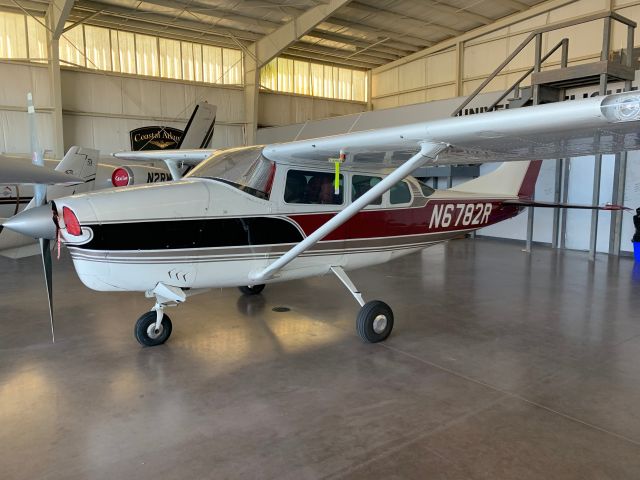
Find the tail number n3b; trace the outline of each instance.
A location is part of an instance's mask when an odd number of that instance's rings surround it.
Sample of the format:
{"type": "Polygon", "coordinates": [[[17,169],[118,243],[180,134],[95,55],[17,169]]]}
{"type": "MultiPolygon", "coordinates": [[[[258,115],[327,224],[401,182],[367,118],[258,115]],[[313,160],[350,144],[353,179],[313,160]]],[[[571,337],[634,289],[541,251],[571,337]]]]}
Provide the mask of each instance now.
{"type": "Polygon", "coordinates": [[[480,225],[488,222],[492,207],[492,203],[461,203],[459,204],[439,204],[434,206],[429,224],[429,228],[446,228],[451,226],[456,227],[461,226],[480,225]]]}

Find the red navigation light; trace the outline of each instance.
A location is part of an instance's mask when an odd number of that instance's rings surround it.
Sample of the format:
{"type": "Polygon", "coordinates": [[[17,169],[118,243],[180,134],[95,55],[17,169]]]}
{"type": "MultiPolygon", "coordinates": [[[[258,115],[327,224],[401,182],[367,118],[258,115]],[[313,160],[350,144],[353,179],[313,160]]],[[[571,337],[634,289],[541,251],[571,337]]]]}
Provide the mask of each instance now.
{"type": "Polygon", "coordinates": [[[66,229],[69,234],[76,236],[81,236],[82,232],[79,222],[74,212],[68,207],[64,206],[63,209],[63,217],[66,229]]]}
{"type": "Polygon", "coordinates": [[[112,184],[116,187],[120,187],[130,185],[131,179],[131,175],[128,169],[124,167],[118,167],[113,171],[112,176],[112,184]]]}

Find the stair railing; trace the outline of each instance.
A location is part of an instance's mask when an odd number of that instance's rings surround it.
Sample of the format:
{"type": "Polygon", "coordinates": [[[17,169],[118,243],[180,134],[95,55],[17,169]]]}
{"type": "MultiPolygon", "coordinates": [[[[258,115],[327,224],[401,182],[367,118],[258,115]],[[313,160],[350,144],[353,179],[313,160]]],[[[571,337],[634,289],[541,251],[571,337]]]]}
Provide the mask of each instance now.
{"type": "MultiPolygon", "coordinates": [[[[511,93],[514,92],[516,97],[519,97],[520,93],[520,85],[530,74],[534,72],[535,67],[531,67],[520,77],[495,101],[486,110],[491,111],[511,93]]],[[[567,66],[568,60],[568,52],[569,38],[564,38],[556,44],[546,55],[541,58],[540,63],[544,63],[549,58],[560,48],[562,48],[561,55],[561,67],[563,68],[567,66]]]]}
{"type": "MultiPolygon", "coordinates": [[[[598,20],[605,19],[605,32],[610,31],[610,27],[611,20],[615,20],[627,26],[627,62],[630,67],[631,63],[631,53],[633,50],[633,42],[636,23],[625,17],[614,12],[608,10],[603,12],[593,14],[571,20],[548,25],[531,32],[515,50],[483,81],[463,102],[450,116],[456,116],[503,70],[532,40],[536,39],[536,55],[535,64],[531,71],[526,74],[528,75],[533,72],[538,71],[543,60],[540,56],[540,47],[542,43],[542,34],[548,32],[566,28],[573,26],[598,20]]],[[[610,42],[606,32],[604,41],[607,45],[607,56],[610,42]]],[[[545,56],[545,60],[555,50],[553,50],[545,56]]],[[[506,97],[514,87],[506,91],[506,97]]],[[[558,48],[557,44],[554,49],[558,48]]],[[[521,82],[526,76],[519,81],[521,82]]]]}

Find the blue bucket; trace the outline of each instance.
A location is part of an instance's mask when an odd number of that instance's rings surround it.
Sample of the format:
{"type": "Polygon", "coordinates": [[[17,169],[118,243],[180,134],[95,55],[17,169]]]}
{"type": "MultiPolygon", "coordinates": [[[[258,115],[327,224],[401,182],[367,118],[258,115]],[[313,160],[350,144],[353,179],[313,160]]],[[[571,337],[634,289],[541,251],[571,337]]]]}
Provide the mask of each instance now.
{"type": "Polygon", "coordinates": [[[640,242],[632,242],[633,244],[634,256],[635,262],[636,262],[640,263],[640,242]]]}

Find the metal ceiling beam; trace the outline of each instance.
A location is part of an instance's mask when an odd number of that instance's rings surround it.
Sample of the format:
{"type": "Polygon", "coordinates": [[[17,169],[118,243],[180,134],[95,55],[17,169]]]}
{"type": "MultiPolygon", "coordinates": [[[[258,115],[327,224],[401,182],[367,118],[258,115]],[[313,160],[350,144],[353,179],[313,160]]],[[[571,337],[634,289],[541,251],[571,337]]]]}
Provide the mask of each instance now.
{"type": "Polygon", "coordinates": [[[320,55],[343,59],[346,64],[349,60],[353,60],[353,66],[368,68],[376,68],[389,62],[394,61],[400,57],[381,54],[370,49],[365,48],[354,50],[339,49],[318,44],[303,42],[297,42],[282,52],[284,54],[289,53],[294,50],[307,52],[310,55],[320,55]]]}
{"type": "Polygon", "coordinates": [[[359,21],[341,16],[335,15],[326,20],[327,23],[347,28],[374,36],[377,42],[380,38],[387,37],[393,38],[395,43],[402,42],[416,51],[426,48],[435,44],[435,42],[396,31],[392,31],[387,28],[380,28],[366,25],[359,21]]]}
{"type": "Polygon", "coordinates": [[[45,3],[28,0],[19,0],[19,8],[13,1],[9,0],[0,0],[0,7],[2,7],[2,10],[13,11],[19,11],[24,13],[23,9],[31,13],[45,15],[49,5],[45,3]]]}
{"type": "Polygon", "coordinates": [[[498,3],[499,3],[521,12],[526,10],[531,7],[530,6],[526,4],[520,2],[516,0],[492,0],[498,3]]]}
{"type": "MultiPolygon", "coordinates": [[[[133,19],[124,18],[111,14],[106,14],[90,21],[91,25],[120,30],[126,29],[128,31],[146,35],[153,35],[164,34],[177,40],[200,43],[214,46],[238,49],[237,44],[226,37],[211,37],[204,31],[197,32],[191,29],[185,29],[168,24],[162,25],[160,30],[158,22],[144,22],[133,19]]],[[[74,18],[73,14],[70,18],[74,18]]]]}
{"type": "MultiPolygon", "coordinates": [[[[328,32],[315,29],[307,34],[307,36],[330,41],[353,45],[354,47],[363,49],[368,48],[370,49],[374,42],[370,42],[357,38],[342,34],[336,34],[332,32],[328,32]]],[[[375,52],[385,58],[391,58],[396,59],[410,53],[405,50],[389,47],[386,41],[369,51],[375,52]]]]}
{"type": "MultiPolygon", "coordinates": [[[[348,63],[348,57],[357,52],[352,52],[341,50],[337,50],[330,48],[317,45],[306,44],[301,42],[297,42],[280,53],[292,53],[293,51],[304,52],[309,56],[310,54],[315,55],[320,55],[326,57],[333,58],[332,62],[336,62],[336,59],[342,59],[343,63],[348,63]]],[[[374,68],[389,62],[388,61],[372,55],[371,56],[368,51],[363,53],[360,57],[354,58],[352,57],[354,64],[362,68],[374,68]]]]}
{"type": "MultiPolygon", "coordinates": [[[[324,23],[346,28],[372,36],[372,39],[365,39],[373,43],[378,42],[381,38],[390,37],[392,40],[385,44],[388,46],[392,46],[405,52],[416,52],[434,44],[434,42],[415,37],[408,35],[401,34],[402,39],[397,38],[399,33],[364,24],[347,16],[336,13],[324,21],[324,23]]],[[[299,16],[304,10],[298,8],[293,6],[283,5],[281,0],[262,0],[262,3],[268,4],[292,16],[299,16]]],[[[345,35],[341,32],[331,32],[338,33],[345,35]]]]}
{"type": "MultiPolygon", "coordinates": [[[[123,15],[110,12],[103,12],[99,18],[92,19],[90,23],[93,25],[116,29],[124,29],[142,34],[151,35],[164,34],[175,39],[237,49],[238,45],[228,36],[212,36],[206,25],[199,24],[197,29],[193,26],[185,26],[177,22],[173,22],[167,17],[160,18],[156,15],[151,16],[147,15],[123,15]]],[[[372,55],[361,59],[357,57],[349,59],[345,58],[352,53],[304,43],[299,42],[286,51],[293,56],[300,57],[306,56],[308,60],[316,60],[320,62],[338,63],[342,65],[368,69],[377,67],[386,62],[373,55],[375,62],[370,62],[372,55]]],[[[84,18],[79,12],[74,12],[70,18],[72,20],[84,18]]],[[[239,31],[238,35],[244,33],[239,31]]]]}
{"type": "Polygon", "coordinates": [[[258,114],[259,82],[260,68],[296,42],[320,23],[330,16],[337,10],[347,4],[351,0],[330,0],[311,8],[249,46],[243,57],[244,63],[244,82],[246,119],[245,142],[249,146],[255,143],[256,137],[258,114]]]}
{"type": "Polygon", "coordinates": [[[463,32],[434,22],[429,22],[409,17],[390,10],[374,7],[355,1],[349,4],[348,8],[372,14],[381,15],[385,16],[391,24],[399,27],[394,33],[403,35],[403,24],[405,25],[410,24],[417,28],[437,30],[447,35],[453,36],[457,36],[465,32],[463,32]]]}
{"type": "Polygon", "coordinates": [[[77,4],[73,11],[82,12],[94,12],[102,10],[102,15],[113,15],[125,19],[130,19],[137,20],[148,23],[156,23],[167,27],[176,26],[186,29],[191,29],[215,37],[220,37],[229,38],[233,37],[241,39],[248,43],[254,42],[263,36],[256,33],[216,26],[203,22],[172,17],[158,13],[118,7],[99,2],[83,0],[82,3],[77,4]]]}
{"type": "Polygon", "coordinates": [[[429,9],[453,16],[461,19],[486,25],[492,23],[494,19],[468,11],[463,8],[457,8],[450,5],[432,0],[403,0],[403,2],[407,2],[418,6],[425,7],[425,10],[429,9]]]}
{"type": "Polygon", "coordinates": [[[170,8],[175,10],[175,12],[156,12],[159,13],[174,14],[184,18],[184,13],[197,16],[202,16],[219,21],[229,20],[235,22],[252,27],[258,27],[264,30],[262,34],[268,33],[281,26],[281,24],[267,20],[257,18],[241,14],[236,11],[215,6],[215,7],[205,3],[195,2],[184,3],[178,0],[143,0],[142,4],[147,3],[158,6],[170,8]]]}
{"type": "Polygon", "coordinates": [[[280,27],[270,34],[258,40],[255,44],[251,46],[256,57],[258,68],[264,65],[274,58],[285,49],[310,31],[317,25],[322,22],[344,5],[348,4],[350,0],[329,0],[327,3],[323,3],[316,6],[303,13],[291,21],[280,27]]]}
{"type": "Polygon", "coordinates": [[[48,25],[51,29],[51,33],[54,39],[59,39],[63,32],[65,23],[69,15],[74,4],[74,0],[52,0],[47,11],[46,15],[48,19],[48,25]]]}
{"type": "Polygon", "coordinates": [[[356,59],[350,58],[325,55],[314,53],[312,57],[308,52],[302,50],[288,49],[278,57],[293,58],[300,60],[308,61],[311,60],[316,60],[323,64],[328,64],[353,69],[352,68],[369,70],[384,65],[384,61],[373,64],[365,62],[361,62],[356,59]]]}

